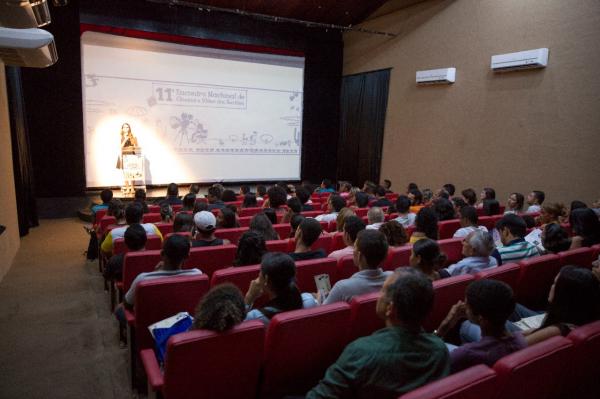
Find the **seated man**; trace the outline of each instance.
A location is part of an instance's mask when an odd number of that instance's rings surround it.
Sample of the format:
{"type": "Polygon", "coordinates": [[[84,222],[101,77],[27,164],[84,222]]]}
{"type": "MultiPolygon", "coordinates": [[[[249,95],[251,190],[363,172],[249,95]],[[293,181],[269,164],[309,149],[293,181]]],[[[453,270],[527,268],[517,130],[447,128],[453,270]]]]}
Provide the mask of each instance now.
{"type": "Polygon", "coordinates": [[[439,269],[439,274],[441,278],[466,274],[474,274],[486,268],[497,267],[497,260],[491,254],[495,248],[492,236],[486,232],[479,230],[475,230],[468,234],[463,241],[462,246],[462,254],[464,258],[458,262],[444,269],[439,269]]]}
{"type": "Polygon", "coordinates": [[[478,217],[476,208],[471,206],[464,206],[459,210],[460,216],[460,221],[461,227],[454,233],[453,238],[459,238],[466,237],[470,233],[474,231],[479,230],[486,232],[488,231],[486,227],[478,225],[478,217]]]}
{"type": "MultiPolygon", "coordinates": [[[[140,204],[134,202],[128,205],[125,211],[126,226],[115,228],[108,233],[101,245],[102,252],[108,256],[112,255],[114,240],[121,238],[123,238],[128,227],[133,224],[140,224],[143,217],[142,208],[140,204]]],[[[140,225],[145,229],[147,235],[154,235],[158,236],[162,239],[162,235],[159,229],[153,223],[144,223],[140,225]]]]}
{"type": "Polygon", "coordinates": [[[181,205],[183,201],[179,198],[179,194],[178,187],[176,183],[170,183],[167,188],[167,195],[163,201],[167,201],[170,205],[181,205]]]}
{"type": "Polygon", "coordinates": [[[436,331],[437,336],[443,337],[454,324],[461,318],[468,317],[469,321],[480,326],[482,337],[480,341],[465,344],[451,351],[450,355],[451,371],[454,373],[482,363],[492,368],[496,361],[505,356],[526,347],[528,343],[520,332],[509,332],[505,326],[507,320],[515,309],[515,302],[512,289],[505,282],[483,279],[471,283],[466,290],[466,303],[460,302],[453,306],[447,317],[436,331]]]}
{"type": "Polygon", "coordinates": [[[312,218],[305,218],[300,224],[296,230],[295,241],[296,246],[294,252],[289,254],[295,261],[315,259],[327,257],[325,251],[321,248],[313,251],[310,247],[313,245],[322,233],[322,228],[319,222],[312,218]]]}
{"type": "Polygon", "coordinates": [[[387,240],[384,234],[376,230],[364,230],[359,232],[355,241],[354,258],[354,263],[360,270],[349,278],[338,281],[333,287],[327,298],[325,299],[324,304],[328,304],[340,301],[344,301],[349,302],[355,295],[359,295],[377,291],[381,289],[386,279],[392,272],[388,271],[384,272],[380,267],[383,262],[386,258],[388,253],[388,245],[387,240]]]}
{"type": "Polygon", "coordinates": [[[191,243],[192,247],[202,247],[229,244],[229,241],[218,238],[214,235],[216,227],[216,218],[212,212],[206,211],[200,211],[194,215],[194,223],[196,228],[196,232],[191,243]]]}
{"type": "Polygon", "coordinates": [[[385,215],[383,211],[380,207],[374,206],[368,210],[367,214],[368,224],[366,227],[366,229],[378,230],[385,221],[385,215]]]}
{"type": "Polygon", "coordinates": [[[524,239],[527,227],[525,221],[520,217],[514,214],[506,214],[502,219],[497,222],[496,227],[500,235],[501,241],[503,245],[497,248],[492,254],[496,259],[499,265],[520,261],[531,257],[540,256],[537,247],[533,244],[528,242],[524,239]]]}
{"type": "Polygon", "coordinates": [[[320,222],[323,221],[327,222],[334,221],[337,219],[338,214],[342,208],[346,207],[346,201],[340,196],[335,194],[331,194],[328,199],[327,206],[327,211],[328,213],[317,216],[315,219],[320,222]]]}
{"type": "Polygon", "coordinates": [[[360,338],[349,344],[334,364],[330,366],[322,380],[306,395],[306,399],[329,398],[395,398],[411,390],[449,375],[449,355],[443,341],[434,335],[423,331],[421,324],[432,308],[434,297],[432,283],[418,271],[408,268],[403,268],[389,276],[382,288],[376,309],[378,315],[385,320],[386,327],[368,336],[360,338]]]}
{"type": "Polygon", "coordinates": [[[196,201],[196,194],[191,193],[187,193],[183,198],[183,205],[181,211],[184,212],[193,212],[195,203],[196,201]]]}
{"type": "Polygon", "coordinates": [[[405,228],[406,228],[415,224],[416,213],[410,213],[411,201],[408,197],[404,195],[400,195],[396,201],[396,209],[398,213],[398,217],[395,220],[399,223],[405,228]]]}
{"type": "Polygon", "coordinates": [[[545,199],[545,193],[542,191],[535,190],[527,195],[527,202],[529,206],[526,213],[539,213],[541,210],[541,206],[545,199]]]}
{"type": "Polygon", "coordinates": [[[296,189],[296,197],[300,200],[302,207],[301,211],[313,211],[314,209],[312,205],[308,204],[308,202],[310,199],[310,194],[308,190],[303,186],[298,186],[296,189]]]}
{"type": "Polygon", "coordinates": [[[374,207],[387,207],[392,206],[392,202],[388,199],[386,197],[386,190],[383,186],[378,186],[375,190],[376,199],[378,199],[371,205],[374,207]]]}
{"type": "MultiPolygon", "coordinates": [[[[131,224],[126,230],[124,236],[124,242],[129,252],[144,251],[147,238],[147,234],[143,227],[139,224],[131,224]]],[[[107,263],[103,272],[104,277],[109,280],[122,280],[122,272],[125,253],[121,253],[112,256],[107,263]]]]}
{"type": "Polygon", "coordinates": [[[382,185],[386,192],[387,193],[393,193],[393,191],[391,189],[392,184],[391,180],[385,178],[382,185]]]}
{"type": "Polygon", "coordinates": [[[142,210],[144,214],[149,213],[149,208],[146,202],[146,191],[143,189],[136,189],[135,192],[134,198],[134,202],[139,203],[142,208],[142,210]]]}
{"type": "Polygon", "coordinates": [[[222,189],[218,185],[214,185],[209,188],[207,192],[208,208],[209,211],[213,209],[221,209],[225,207],[225,203],[221,200],[222,194],[222,189]]]}
{"type": "Polygon", "coordinates": [[[113,193],[112,190],[106,189],[105,189],[101,191],[100,197],[102,201],[102,204],[98,204],[94,205],[91,207],[91,211],[93,216],[92,222],[95,222],[95,215],[98,210],[108,210],[109,205],[113,197],[113,193]]]}
{"type": "Polygon", "coordinates": [[[346,245],[346,247],[342,249],[331,252],[327,257],[332,257],[338,259],[338,260],[344,256],[350,255],[354,255],[354,246],[357,236],[359,232],[365,229],[365,224],[362,219],[356,216],[350,216],[345,219],[344,228],[343,240],[346,245]]]}

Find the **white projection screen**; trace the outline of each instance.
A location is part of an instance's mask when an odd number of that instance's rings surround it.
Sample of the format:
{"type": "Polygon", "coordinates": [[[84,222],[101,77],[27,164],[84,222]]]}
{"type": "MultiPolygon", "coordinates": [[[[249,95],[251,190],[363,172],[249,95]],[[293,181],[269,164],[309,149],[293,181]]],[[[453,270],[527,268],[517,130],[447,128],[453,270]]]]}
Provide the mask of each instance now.
{"type": "Polygon", "coordinates": [[[216,49],[126,37],[87,31],[81,35],[85,155],[87,187],[120,186],[123,182],[122,170],[117,168],[121,139],[121,126],[128,122],[144,156],[146,184],[157,185],[170,183],[296,180],[300,179],[304,57],[298,57],[216,49]]]}

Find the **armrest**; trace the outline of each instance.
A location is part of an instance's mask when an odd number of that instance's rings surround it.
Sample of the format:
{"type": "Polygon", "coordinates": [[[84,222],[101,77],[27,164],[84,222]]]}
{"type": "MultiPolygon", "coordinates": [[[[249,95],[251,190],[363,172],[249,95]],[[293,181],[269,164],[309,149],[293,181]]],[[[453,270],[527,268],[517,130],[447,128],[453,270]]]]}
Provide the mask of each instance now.
{"type": "Polygon", "coordinates": [[[132,311],[125,309],[124,308],[125,316],[126,320],[128,325],[133,326],[135,325],[135,315],[132,311]]]}
{"type": "Polygon", "coordinates": [[[140,357],[142,361],[144,369],[146,373],[148,379],[148,383],[151,388],[155,391],[161,390],[164,384],[164,379],[157,360],[153,349],[145,349],[140,352],[140,357]]]}

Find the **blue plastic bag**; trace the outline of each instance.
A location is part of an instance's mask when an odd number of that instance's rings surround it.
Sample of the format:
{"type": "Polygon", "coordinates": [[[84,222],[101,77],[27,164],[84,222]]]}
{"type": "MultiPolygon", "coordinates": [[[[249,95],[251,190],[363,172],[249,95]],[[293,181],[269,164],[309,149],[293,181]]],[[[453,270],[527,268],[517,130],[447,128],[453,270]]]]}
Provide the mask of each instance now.
{"type": "Polygon", "coordinates": [[[163,364],[168,340],[172,336],[176,334],[188,331],[193,323],[193,318],[186,312],[180,312],[180,313],[148,326],[148,328],[155,341],[155,351],[160,364],[163,364]]]}

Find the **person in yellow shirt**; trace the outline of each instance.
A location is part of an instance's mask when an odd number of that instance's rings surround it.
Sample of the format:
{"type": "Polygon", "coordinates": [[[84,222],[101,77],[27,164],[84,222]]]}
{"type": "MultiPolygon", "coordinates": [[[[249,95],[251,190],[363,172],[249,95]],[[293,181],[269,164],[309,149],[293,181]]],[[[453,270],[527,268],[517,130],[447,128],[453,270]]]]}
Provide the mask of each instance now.
{"type": "Polygon", "coordinates": [[[429,238],[433,240],[438,240],[438,220],[437,216],[434,211],[430,208],[422,208],[417,214],[415,221],[415,230],[411,235],[409,243],[413,244],[418,241],[425,238],[429,238]]]}
{"type": "Polygon", "coordinates": [[[112,230],[107,234],[101,245],[102,252],[108,256],[112,255],[114,242],[116,239],[123,238],[128,227],[132,224],[139,223],[144,229],[149,237],[152,235],[159,236],[163,240],[160,230],[152,223],[141,223],[143,215],[142,206],[138,203],[132,203],[127,206],[125,212],[126,226],[119,227],[112,230]]]}

